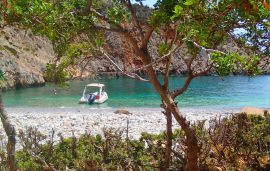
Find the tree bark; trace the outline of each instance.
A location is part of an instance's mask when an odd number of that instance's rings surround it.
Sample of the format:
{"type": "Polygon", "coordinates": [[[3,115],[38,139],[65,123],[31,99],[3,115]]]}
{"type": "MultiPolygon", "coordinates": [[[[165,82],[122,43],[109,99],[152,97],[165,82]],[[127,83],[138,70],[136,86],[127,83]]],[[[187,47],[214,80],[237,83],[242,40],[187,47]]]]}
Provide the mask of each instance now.
{"type": "Polygon", "coordinates": [[[8,138],[8,141],[6,149],[7,151],[7,162],[8,170],[11,171],[16,171],[16,167],[15,152],[15,148],[16,140],[15,138],[16,134],[14,126],[10,123],[10,119],[9,121],[6,111],[4,109],[2,98],[2,93],[0,89],[0,115],[2,124],[6,134],[8,138]]]}
{"type": "MultiPolygon", "coordinates": [[[[198,142],[195,132],[186,119],[180,112],[169,92],[167,90],[163,89],[159,81],[158,80],[157,76],[154,71],[152,66],[146,68],[147,74],[149,77],[150,82],[151,82],[156,90],[160,95],[162,99],[167,105],[168,108],[171,112],[176,120],[180,125],[184,132],[186,136],[187,146],[187,159],[186,170],[191,171],[197,171],[199,170],[198,163],[198,155],[199,151],[198,142]]],[[[140,53],[145,55],[141,56],[143,61],[145,65],[149,64],[151,61],[149,55],[147,51],[145,52],[146,51],[140,53]]]]}
{"type": "Polygon", "coordinates": [[[164,163],[164,171],[168,171],[169,169],[171,156],[172,140],[172,117],[170,109],[166,108],[167,109],[163,108],[167,111],[165,111],[167,121],[166,128],[166,147],[164,163]]]}
{"type": "Polygon", "coordinates": [[[130,35],[127,33],[123,33],[124,37],[131,43],[134,49],[134,51],[142,60],[144,64],[144,65],[148,65],[150,66],[146,67],[146,72],[149,78],[150,83],[151,82],[155,89],[159,94],[162,100],[166,103],[168,108],[171,112],[176,120],[180,125],[184,132],[186,136],[187,146],[187,159],[186,170],[191,171],[199,171],[198,162],[198,155],[199,151],[198,142],[195,132],[186,119],[180,112],[173,99],[171,95],[167,90],[162,87],[153,68],[150,64],[151,62],[151,58],[148,52],[147,48],[139,48],[137,43],[135,39],[130,35]]]}
{"type": "Polygon", "coordinates": [[[199,170],[198,163],[198,155],[199,151],[198,142],[195,132],[195,130],[191,127],[189,123],[183,115],[181,115],[179,110],[177,106],[175,104],[172,99],[169,100],[173,101],[171,103],[171,109],[175,119],[178,122],[185,133],[186,137],[187,145],[187,162],[185,170],[190,171],[197,171],[199,170]]]}

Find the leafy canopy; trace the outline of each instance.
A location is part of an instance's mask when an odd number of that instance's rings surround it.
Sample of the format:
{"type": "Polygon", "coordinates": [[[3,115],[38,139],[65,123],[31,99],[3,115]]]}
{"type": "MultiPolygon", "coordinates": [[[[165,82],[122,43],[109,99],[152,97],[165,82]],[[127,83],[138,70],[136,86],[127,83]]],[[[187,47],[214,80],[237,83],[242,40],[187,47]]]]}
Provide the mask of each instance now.
{"type": "MultiPolygon", "coordinates": [[[[234,52],[230,52],[226,55],[213,53],[211,62],[214,62],[218,74],[225,75],[238,69],[234,68],[241,67],[251,74],[259,70],[255,67],[261,55],[269,55],[269,42],[270,35],[269,22],[270,14],[264,6],[262,1],[247,0],[243,1],[235,0],[224,1],[216,0],[211,1],[185,0],[158,0],[151,12],[149,20],[143,23],[139,23],[143,29],[144,24],[154,28],[157,33],[161,33],[163,29],[172,28],[177,28],[177,38],[178,42],[195,42],[205,48],[217,49],[218,45],[226,43],[227,40],[232,39],[237,42],[239,47],[250,49],[251,54],[248,59],[234,52]]],[[[71,65],[75,65],[79,60],[96,52],[96,48],[104,46],[104,29],[98,29],[100,25],[112,31],[119,30],[119,26],[124,27],[131,34],[136,36],[137,28],[133,29],[128,25],[132,20],[132,14],[122,0],[116,0],[106,1],[94,0],[90,1],[84,0],[71,0],[67,1],[57,0],[52,1],[34,0],[27,1],[23,0],[10,1],[7,11],[10,22],[17,22],[32,29],[37,33],[47,36],[52,42],[58,58],[56,63],[48,65],[46,77],[49,81],[60,82],[64,81],[69,75],[66,68],[71,65]]],[[[159,49],[161,55],[171,50],[167,43],[162,43],[159,49]]],[[[199,53],[201,49],[192,45],[188,45],[189,51],[195,54],[199,53]]]]}

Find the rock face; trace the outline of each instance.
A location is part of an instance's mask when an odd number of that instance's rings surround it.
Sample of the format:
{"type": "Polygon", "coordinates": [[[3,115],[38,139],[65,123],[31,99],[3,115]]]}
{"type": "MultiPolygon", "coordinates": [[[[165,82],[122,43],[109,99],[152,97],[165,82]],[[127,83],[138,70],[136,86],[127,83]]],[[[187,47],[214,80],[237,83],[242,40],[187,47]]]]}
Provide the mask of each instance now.
{"type": "MultiPolygon", "coordinates": [[[[130,71],[134,69],[142,67],[142,63],[134,54],[132,49],[132,45],[127,42],[123,37],[116,33],[107,32],[105,35],[106,37],[106,48],[110,53],[111,57],[116,64],[125,71],[130,71]]],[[[191,55],[188,51],[186,45],[182,45],[179,49],[175,54],[172,59],[171,63],[170,72],[174,74],[187,73],[187,67],[183,59],[187,57],[191,58],[191,55]]],[[[91,70],[101,72],[119,72],[115,66],[103,56],[98,56],[89,62],[89,66],[88,70],[91,70]]],[[[150,55],[154,59],[160,58],[158,51],[159,44],[164,41],[158,34],[154,32],[149,42],[148,46],[148,50],[150,55]]],[[[232,39],[227,39],[223,45],[219,45],[218,49],[225,52],[234,51],[242,55],[248,56],[245,49],[238,46],[236,42],[232,39]]],[[[147,7],[142,7],[138,5],[133,5],[139,20],[142,23],[147,20],[148,16],[150,15],[151,9],[147,7]]],[[[259,64],[259,68],[261,69],[263,74],[270,74],[270,57],[267,56],[262,58],[259,64]]],[[[162,71],[165,69],[164,63],[160,62],[153,67],[157,72],[162,71]]],[[[200,58],[201,61],[196,64],[202,63],[199,66],[198,71],[199,71],[205,68],[205,61],[209,59],[205,58],[200,58]]],[[[201,54],[200,54],[200,56],[206,56],[201,54]]]]}
{"type": "MultiPolygon", "coordinates": [[[[107,32],[106,35],[106,49],[108,50],[111,57],[116,64],[125,71],[130,71],[134,69],[139,68],[143,66],[141,61],[134,55],[132,48],[119,34],[107,32]]],[[[174,74],[186,73],[187,69],[186,65],[183,59],[185,57],[190,57],[191,56],[188,51],[186,45],[182,45],[176,53],[172,59],[171,66],[171,73],[174,74]]],[[[97,56],[89,62],[88,70],[91,70],[99,72],[119,72],[115,66],[105,57],[101,56],[97,56]]],[[[159,44],[163,41],[157,33],[153,33],[148,45],[148,50],[152,58],[155,59],[160,58],[160,55],[158,53],[158,48],[159,44]]],[[[237,43],[233,40],[229,39],[222,45],[218,46],[218,49],[225,52],[234,51],[242,55],[248,56],[245,49],[238,47],[237,43]]],[[[261,69],[263,74],[270,74],[270,56],[262,57],[259,64],[258,64],[260,69],[261,69]]],[[[157,72],[162,71],[165,69],[164,63],[160,62],[155,64],[154,68],[157,72]]],[[[201,66],[198,70],[200,70],[205,67],[204,62],[208,58],[199,58],[203,61],[201,66]]]]}
{"type": "Polygon", "coordinates": [[[31,31],[22,29],[14,26],[9,26],[0,31],[0,66],[1,70],[5,73],[5,78],[6,80],[3,86],[4,89],[8,89],[18,87],[26,87],[32,85],[39,85],[45,83],[44,76],[44,71],[47,63],[55,56],[52,45],[49,40],[43,37],[39,36],[35,36],[31,31]]]}
{"type": "MultiPolygon", "coordinates": [[[[44,76],[44,72],[46,68],[46,64],[52,60],[55,56],[52,45],[48,39],[43,37],[34,35],[31,31],[22,29],[14,26],[10,26],[0,30],[0,68],[5,74],[6,81],[4,85],[5,89],[20,87],[25,87],[33,85],[45,84],[44,76]]],[[[109,51],[113,61],[121,68],[125,71],[129,71],[143,66],[141,61],[134,54],[131,45],[124,39],[119,34],[107,32],[105,35],[107,43],[105,49],[109,51]]],[[[74,69],[69,69],[74,77],[79,76],[81,72],[81,77],[89,77],[93,76],[93,73],[102,73],[100,72],[112,73],[119,72],[116,68],[106,57],[98,55],[86,62],[88,67],[84,67],[85,63],[84,62],[82,67],[79,66],[74,69]],[[81,71],[83,67],[84,72],[81,71]]],[[[187,48],[183,45],[172,59],[171,73],[186,73],[187,69],[182,57],[188,55],[187,48]]],[[[158,53],[158,46],[163,40],[158,34],[154,33],[153,34],[148,45],[148,49],[151,56],[155,59],[160,57],[158,53]]],[[[150,14],[151,10],[147,7],[143,8],[135,5],[136,10],[140,21],[143,23],[150,14]]],[[[218,48],[224,51],[229,50],[235,50],[241,53],[245,53],[243,49],[239,48],[235,42],[229,39],[228,42],[218,48]]],[[[270,74],[270,56],[262,58],[259,65],[264,74],[270,74]]],[[[165,68],[164,64],[160,62],[153,67],[157,71],[161,71],[165,68]]],[[[203,64],[200,68],[204,68],[203,64]]]]}

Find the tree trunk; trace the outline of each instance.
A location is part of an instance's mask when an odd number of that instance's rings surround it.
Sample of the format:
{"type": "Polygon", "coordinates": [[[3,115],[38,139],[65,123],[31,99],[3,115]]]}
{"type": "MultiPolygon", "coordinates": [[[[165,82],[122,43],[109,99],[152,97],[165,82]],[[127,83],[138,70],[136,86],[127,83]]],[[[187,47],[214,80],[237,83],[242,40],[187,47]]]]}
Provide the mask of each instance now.
{"type": "Polygon", "coordinates": [[[185,133],[187,144],[187,160],[186,169],[184,170],[193,171],[197,171],[199,170],[198,163],[198,155],[199,151],[198,142],[195,132],[195,131],[190,125],[186,118],[181,115],[179,110],[177,106],[175,104],[172,99],[170,99],[171,103],[170,104],[173,115],[177,122],[178,122],[185,133]]]}
{"type": "MultiPolygon", "coordinates": [[[[184,116],[182,116],[179,110],[171,96],[169,92],[168,91],[163,89],[154,71],[153,67],[147,67],[146,70],[150,81],[153,85],[157,92],[160,94],[162,101],[164,101],[178,123],[179,123],[185,134],[187,143],[187,159],[186,170],[191,171],[199,171],[198,162],[198,155],[199,151],[198,142],[195,132],[188,122],[184,116]]],[[[142,59],[144,63],[144,65],[147,65],[151,63],[151,59],[147,51],[143,50],[142,50],[140,54],[142,59]]]]}
{"type": "MultiPolygon", "coordinates": [[[[180,112],[173,99],[168,91],[163,89],[160,83],[157,78],[157,76],[154,71],[152,67],[149,67],[145,70],[147,70],[147,74],[149,77],[150,82],[151,82],[156,90],[160,95],[162,99],[167,105],[167,107],[171,112],[178,123],[179,123],[185,134],[187,143],[187,159],[186,170],[191,171],[197,171],[199,170],[198,163],[198,155],[199,151],[198,142],[195,132],[186,119],[180,112]]],[[[146,57],[142,58],[145,65],[147,65],[151,62],[150,58],[151,59],[148,55],[148,53],[145,53],[146,57]]]]}
{"type": "Polygon", "coordinates": [[[164,163],[164,171],[168,171],[169,169],[171,156],[172,140],[172,117],[170,109],[166,108],[167,109],[163,108],[166,110],[165,112],[167,120],[166,131],[166,147],[164,163]]]}
{"type": "Polygon", "coordinates": [[[0,89],[0,115],[2,124],[6,134],[8,138],[8,141],[6,149],[7,151],[7,162],[8,170],[11,171],[16,171],[15,150],[16,139],[15,138],[16,134],[15,130],[13,126],[8,118],[6,111],[4,109],[2,98],[2,93],[0,89]]]}
{"type": "Polygon", "coordinates": [[[139,48],[137,42],[129,33],[125,32],[121,34],[132,44],[135,54],[140,57],[146,67],[147,76],[149,77],[149,80],[152,84],[161,97],[162,101],[164,101],[167,105],[176,120],[180,125],[184,132],[186,136],[187,144],[187,159],[186,170],[191,171],[197,171],[199,170],[198,163],[198,154],[199,150],[197,138],[195,132],[190,126],[188,122],[184,116],[182,116],[178,108],[175,104],[169,92],[165,89],[164,89],[159,81],[155,72],[153,68],[154,67],[148,64],[151,64],[151,58],[148,52],[147,47],[147,46],[139,48]]]}

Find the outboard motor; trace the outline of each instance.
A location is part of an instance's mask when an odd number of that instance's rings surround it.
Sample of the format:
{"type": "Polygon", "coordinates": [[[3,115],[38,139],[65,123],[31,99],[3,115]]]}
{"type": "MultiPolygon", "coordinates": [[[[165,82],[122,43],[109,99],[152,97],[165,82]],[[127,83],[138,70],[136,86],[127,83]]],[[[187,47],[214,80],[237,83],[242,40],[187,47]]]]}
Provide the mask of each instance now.
{"type": "Polygon", "coordinates": [[[89,94],[88,102],[89,104],[93,104],[96,98],[97,97],[93,94],[89,94]]]}

